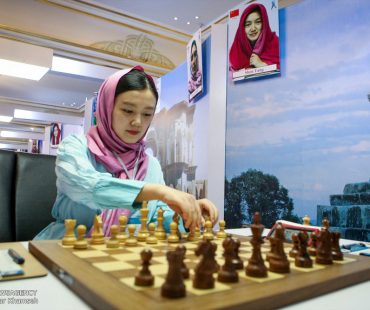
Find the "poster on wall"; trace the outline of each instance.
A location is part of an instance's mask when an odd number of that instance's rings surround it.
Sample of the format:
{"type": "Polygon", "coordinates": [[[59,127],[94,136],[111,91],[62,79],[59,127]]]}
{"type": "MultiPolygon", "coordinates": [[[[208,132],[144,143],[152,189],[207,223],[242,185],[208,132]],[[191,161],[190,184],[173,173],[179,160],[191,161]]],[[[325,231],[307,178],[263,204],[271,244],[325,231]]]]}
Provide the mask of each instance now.
{"type": "Polygon", "coordinates": [[[229,60],[229,69],[231,72],[232,80],[234,81],[256,77],[256,76],[277,74],[280,72],[279,31],[278,0],[258,0],[245,3],[234,9],[229,12],[228,32],[229,60]]]}
{"type": "Polygon", "coordinates": [[[61,141],[62,137],[62,123],[51,123],[50,130],[50,147],[55,148],[58,146],[61,141]]]}
{"type": "Polygon", "coordinates": [[[189,102],[193,100],[196,96],[202,92],[203,88],[203,81],[202,58],[202,54],[201,29],[199,29],[194,35],[187,45],[187,62],[188,80],[188,84],[189,102]]]}
{"type": "Polygon", "coordinates": [[[32,142],[31,153],[37,154],[41,153],[42,147],[42,140],[32,139],[32,142]]]}

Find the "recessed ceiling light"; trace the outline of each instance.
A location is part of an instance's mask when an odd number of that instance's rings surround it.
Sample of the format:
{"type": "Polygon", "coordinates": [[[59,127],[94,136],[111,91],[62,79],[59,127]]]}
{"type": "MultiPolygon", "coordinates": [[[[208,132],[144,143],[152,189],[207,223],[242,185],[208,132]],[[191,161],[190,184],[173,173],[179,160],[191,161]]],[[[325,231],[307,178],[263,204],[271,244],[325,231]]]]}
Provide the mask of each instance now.
{"type": "Polygon", "coordinates": [[[190,22],[188,20],[187,25],[190,25],[190,22]]]}
{"type": "Polygon", "coordinates": [[[195,19],[199,19],[199,16],[195,16],[195,19]]]}
{"type": "Polygon", "coordinates": [[[6,123],[12,122],[10,121],[14,118],[13,117],[0,115],[0,122],[8,122],[6,123]]]}
{"type": "Polygon", "coordinates": [[[178,20],[178,17],[175,17],[172,19],[177,20],[178,20]]]}

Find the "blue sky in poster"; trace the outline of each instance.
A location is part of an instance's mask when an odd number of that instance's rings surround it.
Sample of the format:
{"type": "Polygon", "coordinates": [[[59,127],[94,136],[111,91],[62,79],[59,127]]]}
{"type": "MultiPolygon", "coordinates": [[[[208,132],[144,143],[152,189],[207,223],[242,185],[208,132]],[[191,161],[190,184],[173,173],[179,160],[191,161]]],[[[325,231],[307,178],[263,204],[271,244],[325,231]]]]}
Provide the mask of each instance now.
{"type": "Polygon", "coordinates": [[[307,213],[314,219],[316,218],[316,205],[321,204],[329,205],[329,195],[342,193],[344,185],[348,183],[370,181],[370,103],[367,96],[370,92],[370,2],[359,0],[343,0],[329,1],[307,0],[281,11],[280,33],[282,50],[282,76],[244,81],[236,84],[228,83],[228,95],[226,144],[226,176],[229,180],[249,169],[256,169],[276,176],[282,185],[289,190],[289,195],[293,198],[296,212],[302,216],[307,213]]]}
{"type": "Polygon", "coordinates": [[[169,109],[175,104],[184,100],[188,102],[187,79],[187,70],[186,63],[184,63],[179,66],[172,72],[168,74],[161,77],[161,86],[160,105],[160,109],[164,108],[169,109]]]}

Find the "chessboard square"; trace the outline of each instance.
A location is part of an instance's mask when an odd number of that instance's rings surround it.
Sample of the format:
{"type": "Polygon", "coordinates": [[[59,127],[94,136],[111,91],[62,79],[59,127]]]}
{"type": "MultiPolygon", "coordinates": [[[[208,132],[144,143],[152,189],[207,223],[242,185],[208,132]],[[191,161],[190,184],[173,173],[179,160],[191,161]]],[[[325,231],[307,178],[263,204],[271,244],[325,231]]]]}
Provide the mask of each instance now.
{"type": "Polygon", "coordinates": [[[239,254],[243,254],[250,253],[252,248],[251,247],[249,248],[244,248],[239,250],[239,254]]]}
{"type": "Polygon", "coordinates": [[[153,276],[154,275],[156,276],[161,275],[166,275],[168,271],[168,266],[166,265],[160,264],[156,264],[158,265],[151,265],[149,268],[153,276]]]}
{"type": "Polygon", "coordinates": [[[334,260],[333,261],[334,264],[343,264],[350,263],[356,261],[356,260],[352,258],[344,257],[342,261],[334,260]]]}
{"type": "Polygon", "coordinates": [[[106,253],[98,250],[86,250],[82,251],[74,251],[73,254],[80,258],[85,258],[102,257],[108,256],[110,255],[106,253]]]}
{"type": "Polygon", "coordinates": [[[239,277],[253,281],[253,282],[262,283],[274,280],[280,279],[285,277],[285,275],[271,272],[268,272],[268,276],[264,278],[251,277],[246,275],[245,272],[245,270],[238,271],[239,277]]]}
{"type": "Polygon", "coordinates": [[[137,253],[139,254],[145,249],[149,249],[153,252],[152,253],[158,252],[159,250],[145,246],[136,246],[134,247],[127,247],[126,249],[133,253],[137,253]]]}
{"type": "Polygon", "coordinates": [[[248,253],[241,253],[243,254],[239,254],[239,257],[246,259],[249,259],[251,255],[248,253]]]}
{"type": "Polygon", "coordinates": [[[185,259],[189,261],[199,260],[199,257],[194,254],[188,253],[186,253],[185,259]]]}
{"type": "Polygon", "coordinates": [[[210,289],[197,289],[193,287],[193,281],[191,280],[185,280],[184,283],[186,287],[187,292],[191,293],[195,295],[199,296],[216,293],[220,293],[219,292],[231,289],[231,286],[228,285],[220,282],[215,281],[215,285],[214,288],[210,289]]]}
{"type": "Polygon", "coordinates": [[[185,246],[187,250],[191,250],[197,248],[198,245],[195,243],[187,243],[185,246]]]}
{"type": "Polygon", "coordinates": [[[157,262],[157,263],[164,264],[168,263],[166,256],[160,256],[156,257],[153,257],[151,261],[152,263],[153,264],[157,262]]]}
{"type": "Polygon", "coordinates": [[[107,250],[107,248],[106,244],[101,244],[97,245],[91,245],[89,246],[93,249],[100,250],[107,250]]]}
{"type": "Polygon", "coordinates": [[[222,245],[222,244],[224,240],[225,239],[218,239],[214,238],[216,239],[211,240],[218,245],[222,245]]]}
{"type": "Polygon", "coordinates": [[[147,286],[137,286],[133,283],[135,283],[135,277],[130,277],[126,278],[122,278],[118,280],[123,283],[133,289],[137,291],[141,291],[145,290],[152,289],[160,288],[166,279],[159,277],[155,277],[154,280],[154,285],[149,287],[147,286]]]}
{"type": "Polygon", "coordinates": [[[221,266],[224,265],[225,261],[225,259],[223,258],[216,258],[217,263],[221,266]]]}
{"type": "Polygon", "coordinates": [[[291,269],[292,269],[303,272],[311,272],[324,269],[326,267],[323,265],[313,264],[313,267],[311,268],[306,268],[294,266],[296,265],[294,263],[290,265],[291,269]]]}
{"type": "Polygon", "coordinates": [[[116,254],[110,255],[114,258],[121,261],[131,261],[140,259],[140,257],[139,253],[125,253],[123,254],[116,254]]]}
{"type": "Polygon", "coordinates": [[[92,265],[97,268],[105,272],[120,270],[124,270],[136,268],[134,266],[128,263],[120,261],[116,261],[114,262],[107,262],[93,263],[92,265]]]}

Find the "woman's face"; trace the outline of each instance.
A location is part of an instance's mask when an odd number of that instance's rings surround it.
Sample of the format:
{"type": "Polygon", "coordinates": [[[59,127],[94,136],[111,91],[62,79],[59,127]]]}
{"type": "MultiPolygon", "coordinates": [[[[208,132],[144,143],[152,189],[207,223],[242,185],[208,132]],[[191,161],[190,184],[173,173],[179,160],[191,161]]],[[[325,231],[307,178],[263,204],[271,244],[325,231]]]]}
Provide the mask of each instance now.
{"type": "Polygon", "coordinates": [[[129,144],[138,142],[144,135],[149,127],[155,112],[156,100],[154,94],[148,89],[144,90],[133,90],[121,93],[116,97],[112,117],[112,128],[118,137],[124,142],[129,144]]]}
{"type": "Polygon", "coordinates": [[[245,30],[247,37],[249,41],[253,42],[257,41],[262,29],[262,19],[260,13],[256,11],[254,11],[248,15],[245,21],[245,30]]]}
{"type": "Polygon", "coordinates": [[[56,126],[54,126],[53,131],[54,136],[57,137],[58,135],[58,127],[56,126]]]}

